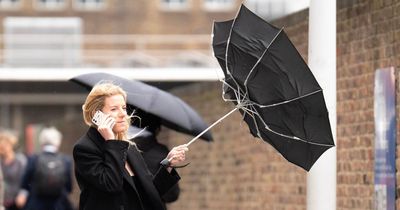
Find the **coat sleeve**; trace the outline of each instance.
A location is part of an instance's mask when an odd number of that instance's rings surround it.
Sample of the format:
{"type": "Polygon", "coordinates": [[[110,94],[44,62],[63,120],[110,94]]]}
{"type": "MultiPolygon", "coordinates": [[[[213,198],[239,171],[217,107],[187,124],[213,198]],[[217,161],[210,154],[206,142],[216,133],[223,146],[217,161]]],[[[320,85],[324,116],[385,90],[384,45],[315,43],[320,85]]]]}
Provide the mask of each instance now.
{"type": "Polygon", "coordinates": [[[176,184],[172,186],[172,188],[167,191],[162,197],[163,201],[167,203],[171,203],[177,200],[178,200],[180,192],[180,188],[177,182],[176,184]]]}
{"type": "Polygon", "coordinates": [[[171,169],[173,170],[170,172],[164,167],[162,166],[161,165],[159,169],[153,178],[153,182],[158,191],[161,196],[168,192],[180,179],[180,177],[175,169],[171,169]]]}
{"type": "Polygon", "coordinates": [[[83,145],[81,144],[75,145],[73,152],[73,156],[75,164],[75,169],[77,174],[94,187],[101,191],[112,193],[121,192],[123,189],[123,172],[127,154],[128,144],[127,142],[115,140],[110,140],[105,142],[104,152],[90,145],[83,145]]]}

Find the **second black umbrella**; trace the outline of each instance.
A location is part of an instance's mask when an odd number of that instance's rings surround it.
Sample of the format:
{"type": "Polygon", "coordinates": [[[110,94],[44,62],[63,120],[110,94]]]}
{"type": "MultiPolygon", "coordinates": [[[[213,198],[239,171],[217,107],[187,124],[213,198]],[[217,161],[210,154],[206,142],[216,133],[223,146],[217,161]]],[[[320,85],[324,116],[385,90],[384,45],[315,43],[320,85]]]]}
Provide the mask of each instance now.
{"type": "MultiPolygon", "coordinates": [[[[130,80],[114,75],[106,73],[88,73],[71,78],[70,80],[85,87],[90,90],[93,86],[102,81],[109,81],[122,87],[127,93],[127,104],[136,108],[156,116],[160,118],[163,125],[177,131],[195,136],[199,134],[208,127],[207,125],[202,119],[196,111],[195,111],[187,104],[179,98],[169,93],[162,90],[139,81],[130,80]]],[[[201,135],[201,138],[208,141],[212,140],[211,132],[209,131],[201,135]]]]}

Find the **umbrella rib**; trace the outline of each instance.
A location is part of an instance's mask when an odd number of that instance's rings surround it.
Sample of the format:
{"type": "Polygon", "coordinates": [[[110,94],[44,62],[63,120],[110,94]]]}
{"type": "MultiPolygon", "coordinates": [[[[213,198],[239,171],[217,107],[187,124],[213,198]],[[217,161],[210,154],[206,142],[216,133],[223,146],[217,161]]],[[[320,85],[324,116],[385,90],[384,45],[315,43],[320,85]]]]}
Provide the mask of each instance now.
{"type": "Polygon", "coordinates": [[[248,80],[250,76],[254,70],[256,66],[260,63],[265,54],[269,49],[272,44],[278,36],[283,30],[283,28],[279,30],[279,31],[272,40],[262,54],[255,64],[253,66],[246,78],[244,82],[244,86],[246,87],[246,94],[247,92],[247,86],[248,80]]]}
{"type": "Polygon", "coordinates": [[[274,37],[269,44],[255,64],[253,66],[246,78],[244,82],[245,92],[245,93],[244,97],[245,99],[248,94],[248,85],[247,87],[248,80],[258,64],[259,64],[266,53],[269,49],[272,44],[279,35],[283,30],[283,28],[282,27],[279,31],[274,37]]]}
{"type": "Polygon", "coordinates": [[[317,90],[313,92],[297,97],[292,99],[280,102],[268,105],[262,105],[254,102],[254,104],[260,107],[261,108],[266,108],[280,105],[292,102],[293,101],[298,100],[305,97],[315,94],[322,91],[322,89],[318,89],[320,90],[317,90]]]}
{"type": "MultiPolygon", "coordinates": [[[[236,107],[242,110],[247,114],[253,118],[257,130],[257,134],[262,140],[257,122],[255,119],[255,115],[259,116],[258,117],[264,125],[265,129],[277,135],[287,138],[304,142],[310,144],[321,146],[325,146],[329,147],[333,145],[317,143],[310,141],[305,140],[300,138],[296,136],[292,136],[283,134],[276,131],[272,130],[260,116],[260,114],[255,110],[249,109],[247,106],[255,105],[261,108],[266,108],[280,105],[288,103],[308,96],[322,91],[322,89],[306,94],[302,96],[281,102],[269,105],[261,105],[252,101],[247,98],[240,100],[237,95],[241,95],[239,89],[239,91],[235,89],[225,81],[221,81],[234,91],[237,101],[236,99],[237,104],[236,107]]],[[[223,92],[223,96],[222,96],[225,101],[236,101],[234,100],[230,100],[225,98],[223,92]]]]}
{"type": "Polygon", "coordinates": [[[240,96],[242,95],[244,96],[241,89],[240,88],[236,89],[234,88],[224,80],[221,80],[221,82],[227,86],[228,86],[228,88],[232,89],[235,95],[236,99],[237,100],[227,99],[223,96],[226,94],[224,90],[223,89],[222,97],[224,101],[234,101],[238,103],[236,104],[240,104],[242,100],[241,100],[240,96]]]}
{"type": "Polygon", "coordinates": [[[299,138],[300,137],[294,136],[286,135],[273,130],[272,130],[260,116],[260,114],[255,110],[248,109],[247,107],[243,106],[237,106],[245,112],[249,114],[253,119],[255,123],[258,134],[257,132],[257,134],[262,140],[262,138],[259,133],[259,130],[258,125],[255,119],[255,116],[253,115],[257,115],[260,120],[264,125],[264,128],[271,132],[275,134],[283,137],[288,138],[295,140],[301,141],[306,143],[315,145],[319,146],[323,146],[330,147],[334,145],[327,144],[317,143],[299,138]]]}
{"type": "MultiPolygon", "coordinates": [[[[234,25],[239,14],[239,11],[238,11],[235,18],[233,19],[229,34],[227,41],[225,52],[225,66],[227,74],[231,77],[234,82],[239,90],[240,90],[240,86],[239,85],[231,73],[228,67],[228,56],[229,46],[233,29],[234,25]]],[[[237,99],[240,101],[240,98],[237,99]]]]}

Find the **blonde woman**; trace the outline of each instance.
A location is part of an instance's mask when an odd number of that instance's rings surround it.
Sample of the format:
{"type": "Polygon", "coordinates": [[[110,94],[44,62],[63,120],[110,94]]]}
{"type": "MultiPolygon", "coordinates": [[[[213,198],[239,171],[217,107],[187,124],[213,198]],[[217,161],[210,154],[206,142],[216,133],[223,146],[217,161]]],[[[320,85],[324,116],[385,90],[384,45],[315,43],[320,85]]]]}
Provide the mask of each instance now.
{"type": "Polygon", "coordinates": [[[22,155],[20,159],[18,155],[14,150],[16,145],[18,141],[17,137],[12,131],[4,130],[0,132],[0,153],[1,165],[5,187],[4,188],[4,199],[3,204],[6,210],[14,210],[19,209],[16,205],[16,198],[20,189],[21,181],[25,171],[26,163],[26,157],[22,155]]]}
{"type": "Polygon", "coordinates": [[[184,145],[173,148],[166,158],[170,160],[170,167],[160,166],[158,172],[153,176],[149,171],[141,155],[136,146],[126,139],[126,135],[129,125],[129,117],[126,111],[126,94],[124,90],[118,86],[110,83],[103,83],[94,86],[88,95],[83,106],[83,117],[85,122],[89,127],[87,133],[81,137],[74,147],[73,154],[75,165],[75,175],[81,190],[79,208],[81,210],[163,210],[164,208],[160,197],[181,179],[173,167],[185,160],[185,152],[189,149],[184,145]],[[98,126],[93,123],[93,119],[97,111],[104,113],[104,118],[97,118],[98,126]]]}

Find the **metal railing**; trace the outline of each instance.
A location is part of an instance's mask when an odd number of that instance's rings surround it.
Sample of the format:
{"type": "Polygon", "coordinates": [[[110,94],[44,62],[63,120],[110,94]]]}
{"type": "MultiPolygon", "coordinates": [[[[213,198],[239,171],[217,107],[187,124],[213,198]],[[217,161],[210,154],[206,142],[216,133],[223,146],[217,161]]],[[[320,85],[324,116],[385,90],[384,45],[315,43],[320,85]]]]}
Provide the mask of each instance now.
{"type": "Polygon", "coordinates": [[[0,36],[0,65],[3,67],[75,67],[97,67],[112,68],[117,67],[122,68],[127,67],[131,68],[140,67],[217,67],[216,61],[212,54],[211,43],[211,35],[207,34],[193,35],[172,34],[168,35],[127,34],[123,35],[119,34],[86,34],[82,35],[72,34],[5,34],[0,36]]]}

